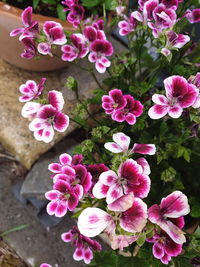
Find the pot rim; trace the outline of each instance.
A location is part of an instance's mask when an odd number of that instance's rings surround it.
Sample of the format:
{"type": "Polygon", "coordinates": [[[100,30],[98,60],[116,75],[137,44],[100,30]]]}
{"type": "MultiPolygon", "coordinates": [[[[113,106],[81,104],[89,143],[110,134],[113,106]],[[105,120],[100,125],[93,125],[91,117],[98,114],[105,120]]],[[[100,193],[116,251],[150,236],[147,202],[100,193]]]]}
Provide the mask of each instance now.
{"type": "MultiPolygon", "coordinates": [[[[43,24],[46,21],[54,21],[59,23],[63,26],[65,30],[72,31],[74,31],[72,24],[71,24],[66,20],[67,21],[63,21],[58,18],[46,16],[38,14],[33,13],[32,17],[34,18],[32,19],[38,21],[43,24]]],[[[0,1],[0,13],[4,13],[8,15],[9,16],[15,17],[18,19],[20,18],[21,20],[21,14],[23,9],[18,8],[6,3],[0,1]]]]}

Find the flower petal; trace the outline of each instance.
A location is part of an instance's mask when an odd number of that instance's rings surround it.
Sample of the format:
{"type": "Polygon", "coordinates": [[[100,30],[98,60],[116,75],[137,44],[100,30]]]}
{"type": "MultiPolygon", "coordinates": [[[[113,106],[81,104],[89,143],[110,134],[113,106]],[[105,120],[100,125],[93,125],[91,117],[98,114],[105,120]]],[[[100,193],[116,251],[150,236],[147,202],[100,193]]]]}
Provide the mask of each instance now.
{"type": "Polygon", "coordinates": [[[148,114],[151,119],[159,119],[163,117],[167,114],[168,110],[168,106],[158,105],[157,104],[153,106],[149,109],[148,114]]]}
{"type": "Polygon", "coordinates": [[[188,204],[188,200],[185,194],[184,194],[180,191],[175,191],[169,195],[161,200],[160,208],[164,211],[163,214],[163,216],[171,218],[177,218],[186,215],[190,212],[190,209],[188,204]]]}
{"type": "Polygon", "coordinates": [[[87,209],[83,210],[78,219],[78,226],[80,233],[88,237],[93,237],[99,235],[109,224],[112,220],[112,218],[109,214],[102,210],[98,208],[85,208],[87,209]]]}
{"type": "Polygon", "coordinates": [[[123,212],[127,210],[132,207],[134,200],[134,195],[132,192],[126,195],[124,195],[108,205],[108,209],[114,211],[119,212],[123,212]]]}
{"type": "Polygon", "coordinates": [[[136,197],[131,208],[126,211],[122,213],[120,220],[120,225],[124,230],[132,233],[141,232],[144,227],[145,227],[147,220],[147,206],[141,199],[137,198],[136,197]]]}
{"type": "Polygon", "coordinates": [[[145,154],[151,155],[154,155],[156,151],[156,148],[154,144],[139,144],[135,143],[132,150],[130,150],[134,153],[145,154]]]}
{"type": "Polygon", "coordinates": [[[130,137],[121,132],[115,134],[113,134],[113,138],[114,142],[118,144],[123,150],[123,151],[127,151],[129,147],[130,143],[130,137]]]}
{"type": "Polygon", "coordinates": [[[54,107],[59,111],[61,111],[62,110],[64,105],[64,101],[63,94],[61,92],[54,90],[50,91],[49,90],[48,97],[49,104],[50,104],[54,107]]]}

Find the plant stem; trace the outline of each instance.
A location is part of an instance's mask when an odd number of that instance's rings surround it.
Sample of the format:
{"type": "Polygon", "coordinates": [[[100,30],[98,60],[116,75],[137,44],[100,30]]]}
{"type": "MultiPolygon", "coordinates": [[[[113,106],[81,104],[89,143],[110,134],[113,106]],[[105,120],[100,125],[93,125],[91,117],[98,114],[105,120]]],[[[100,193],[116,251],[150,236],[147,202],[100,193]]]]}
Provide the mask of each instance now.
{"type": "Polygon", "coordinates": [[[105,90],[100,83],[97,78],[93,70],[90,71],[90,72],[92,76],[96,82],[100,89],[101,88],[103,90],[105,90]]]}

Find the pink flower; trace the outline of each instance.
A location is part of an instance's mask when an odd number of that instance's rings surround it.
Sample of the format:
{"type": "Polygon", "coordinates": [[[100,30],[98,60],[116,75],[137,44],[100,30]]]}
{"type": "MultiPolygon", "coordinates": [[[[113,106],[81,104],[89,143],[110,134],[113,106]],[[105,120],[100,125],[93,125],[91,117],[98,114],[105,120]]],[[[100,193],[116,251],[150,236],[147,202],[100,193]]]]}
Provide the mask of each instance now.
{"type": "Polygon", "coordinates": [[[126,7],[124,6],[120,6],[122,5],[116,7],[116,12],[118,16],[124,16],[124,11],[125,13],[126,7]]]}
{"type": "Polygon", "coordinates": [[[166,8],[171,8],[175,10],[178,8],[179,4],[179,0],[163,0],[160,2],[166,6],[166,8]]]}
{"type": "MultiPolygon", "coordinates": [[[[113,233],[114,230],[115,232],[116,226],[112,216],[108,213],[98,208],[87,208],[83,210],[78,219],[78,226],[80,233],[84,235],[90,237],[98,236],[101,232],[105,231],[108,235],[113,233]]],[[[145,226],[147,221],[147,206],[140,198],[135,198],[134,201],[129,209],[119,214],[121,215],[116,218],[115,217],[116,223],[119,223],[120,227],[126,231],[133,233],[141,232],[145,226]]]]}
{"type": "Polygon", "coordinates": [[[45,263],[44,263],[39,266],[41,267],[54,267],[52,265],[45,263]]]}
{"type": "Polygon", "coordinates": [[[63,53],[62,58],[63,61],[68,61],[70,62],[76,59],[77,58],[82,58],[86,56],[89,51],[89,49],[86,43],[86,41],[83,35],[81,34],[72,34],[70,37],[72,45],[63,45],[61,49],[63,53]]]}
{"type": "Polygon", "coordinates": [[[103,31],[104,27],[104,20],[103,19],[99,19],[95,21],[92,23],[92,26],[98,30],[99,30],[103,31]]]}
{"type": "Polygon", "coordinates": [[[47,42],[43,42],[38,44],[38,51],[39,53],[44,55],[51,54],[51,45],[63,45],[67,42],[66,37],[64,33],[63,28],[61,24],[53,21],[46,21],[43,26],[43,32],[45,33],[47,40],[47,42]]]}
{"type": "Polygon", "coordinates": [[[29,129],[34,132],[34,137],[39,141],[43,141],[46,143],[52,142],[54,134],[54,129],[58,131],[59,132],[64,132],[67,128],[69,124],[69,117],[59,111],[51,105],[45,105],[38,111],[37,115],[37,119],[36,117],[29,125],[29,129]]]}
{"type": "MultiPolygon", "coordinates": [[[[146,168],[140,165],[140,163],[132,159],[128,159],[123,163],[120,166],[118,170],[118,174],[111,170],[104,172],[99,176],[99,180],[93,188],[93,194],[96,198],[101,199],[106,197],[107,204],[111,204],[117,200],[116,205],[120,200],[120,198],[127,194],[132,192],[135,197],[146,198],[150,190],[150,180],[149,176],[145,172],[146,168]],[[107,186],[107,188],[104,187],[107,186]]],[[[111,209],[111,207],[108,208],[111,209]]]]}
{"type": "Polygon", "coordinates": [[[110,233],[112,234],[108,235],[108,238],[112,249],[114,250],[118,249],[122,251],[125,248],[129,246],[138,239],[138,236],[137,235],[133,236],[135,235],[130,236],[126,235],[117,235],[114,233],[110,233]]]}
{"type": "Polygon", "coordinates": [[[84,10],[83,6],[76,4],[74,4],[69,6],[69,9],[65,9],[65,11],[70,11],[67,16],[67,19],[69,23],[73,24],[73,27],[76,28],[77,28],[81,21],[82,19],[83,21],[84,15],[84,10]]]}
{"type": "Polygon", "coordinates": [[[21,54],[21,57],[24,58],[29,59],[33,58],[36,54],[37,53],[37,49],[35,43],[33,39],[29,37],[24,37],[21,41],[21,43],[25,46],[24,50],[21,54]]]}
{"type": "Polygon", "coordinates": [[[40,96],[44,88],[44,84],[46,80],[46,78],[42,78],[39,84],[37,85],[35,81],[31,80],[29,80],[24,84],[23,84],[19,87],[19,91],[24,95],[19,97],[19,101],[22,102],[26,102],[31,100],[36,99],[40,96]]]}
{"type": "Polygon", "coordinates": [[[128,152],[129,154],[133,153],[146,154],[150,155],[154,155],[156,151],[156,148],[154,144],[139,144],[135,143],[133,147],[130,151],[128,151],[130,143],[130,137],[129,137],[123,133],[120,132],[120,133],[113,134],[113,141],[115,142],[109,142],[105,143],[104,147],[108,150],[114,153],[128,152]]]}
{"type": "MultiPolygon", "coordinates": [[[[49,164],[48,169],[52,172],[56,174],[58,174],[63,173],[63,172],[65,169],[65,167],[72,167],[70,168],[71,170],[73,166],[81,163],[82,161],[82,155],[78,155],[78,154],[73,156],[73,159],[70,154],[64,153],[60,155],[59,158],[60,163],[53,163],[49,164]]],[[[73,170],[72,171],[72,173],[75,173],[73,170]]]]}
{"type": "Polygon", "coordinates": [[[139,117],[143,112],[143,106],[140,101],[136,101],[131,95],[125,95],[124,97],[126,101],[126,106],[123,108],[115,110],[112,114],[112,119],[118,122],[122,122],[125,121],[129,124],[132,125],[136,123],[136,117],[139,117]]]}
{"type": "Polygon", "coordinates": [[[200,8],[195,9],[191,10],[188,9],[183,16],[184,17],[186,17],[190,23],[196,23],[200,22],[200,8]]]}
{"type": "Polygon", "coordinates": [[[114,89],[110,91],[109,90],[109,95],[104,95],[102,98],[102,106],[106,113],[107,114],[112,114],[115,110],[120,109],[125,107],[127,102],[123,95],[122,91],[118,89],[114,89]]]}
{"type": "MultiPolygon", "coordinates": [[[[198,72],[195,77],[190,78],[188,81],[188,82],[194,84],[199,90],[200,88],[200,72],[198,72]]],[[[199,94],[196,99],[193,105],[191,106],[194,108],[200,108],[200,94],[199,94]]]]}
{"type": "Polygon", "coordinates": [[[84,36],[88,43],[90,43],[96,40],[97,39],[106,40],[106,36],[103,30],[100,30],[96,28],[97,26],[98,28],[98,25],[95,27],[93,26],[86,26],[84,29],[84,36]]]}
{"type": "Polygon", "coordinates": [[[177,76],[174,75],[164,80],[165,89],[166,93],[166,97],[162,95],[158,94],[153,94],[152,99],[155,104],[154,106],[150,108],[148,113],[151,119],[159,119],[163,117],[168,113],[170,117],[175,118],[179,118],[183,112],[183,108],[186,108],[193,105],[196,99],[199,94],[199,90],[197,89],[195,85],[188,83],[188,82],[184,77],[176,75],[177,76]]]}
{"type": "Polygon", "coordinates": [[[70,7],[76,4],[78,4],[79,0],[65,0],[61,2],[62,4],[67,6],[70,7]]]}
{"type": "Polygon", "coordinates": [[[113,47],[111,43],[109,41],[105,40],[97,39],[91,43],[90,48],[91,51],[88,58],[90,62],[95,63],[95,66],[98,72],[103,73],[107,70],[105,69],[111,65],[111,62],[105,57],[107,56],[111,56],[113,53],[113,47]]]}
{"type": "Polygon", "coordinates": [[[67,213],[67,209],[71,211],[75,209],[78,204],[79,200],[82,198],[83,194],[83,190],[82,186],[78,185],[78,184],[72,187],[68,182],[62,180],[58,180],[53,186],[53,190],[49,191],[45,193],[45,197],[49,200],[50,200],[49,204],[47,206],[47,213],[50,215],[54,215],[54,213],[56,217],[62,217],[67,213]]]}
{"type": "Polygon", "coordinates": [[[153,18],[155,22],[148,22],[148,26],[154,31],[152,32],[155,38],[157,38],[159,34],[159,32],[161,32],[165,29],[167,29],[173,27],[176,22],[177,17],[176,13],[174,9],[170,8],[167,9],[164,4],[159,4],[153,11],[153,18]]]}
{"type": "Polygon", "coordinates": [[[149,220],[153,223],[158,225],[164,232],[166,232],[173,241],[178,244],[182,244],[187,241],[186,240],[184,235],[180,227],[179,227],[173,222],[174,218],[176,222],[177,218],[179,221],[181,216],[187,215],[190,211],[187,198],[183,193],[179,191],[175,191],[166,197],[161,200],[161,204],[159,205],[156,204],[150,207],[148,211],[149,220]]]}
{"type": "Polygon", "coordinates": [[[118,24],[119,29],[120,27],[119,34],[122,36],[128,35],[130,33],[134,31],[137,25],[137,22],[131,13],[130,16],[130,17],[125,20],[121,21],[118,24]]]}
{"type": "Polygon", "coordinates": [[[167,56],[171,54],[171,51],[169,50],[176,48],[181,48],[187,43],[190,41],[190,37],[188,35],[178,34],[172,31],[167,31],[169,32],[166,32],[167,41],[165,47],[166,48],[162,48],[161,53],[165,56],[167,56]]]}
{"type": "Polygon", "coordinates": [[[100,251],[101,249],[101,245],[96,241],[92,240],[92,239],[81,234],[77,227],[74,226],[71,230],[61,235],[62,240],[67,243],[70,242],[77,247],[73,255],[74,260],[78,261],[83,260],[87,264],[89,264],[93,258],[93,251],[100,251]]]}
{"type": "Polygon", "coordinates": [[[147,242],[153,243],[153,254],[155,258],[160,259],[163,264],[168,264],[171,259],[172,256],[176,257],[177,256],[182,252],[182,244],[178,244],[173,241],[164,231],[162,231],[158,234],[159,233],[155,233],[153,237],[147,239],[147,242]]]}
{"type": "Polygon", "coordinates": [[[39,31],[38,28],[38,22],[36,21],[32,21],[32,6],[31,8],[30,6],[25,9],[24,10],[21,15],[22,23],[24,27],[20,28],[17,28],[10,32],[10,36],[12,37],[17,35],[20,34],[19,40],[21,40],[25,37],[35,37],[39,31]]]}

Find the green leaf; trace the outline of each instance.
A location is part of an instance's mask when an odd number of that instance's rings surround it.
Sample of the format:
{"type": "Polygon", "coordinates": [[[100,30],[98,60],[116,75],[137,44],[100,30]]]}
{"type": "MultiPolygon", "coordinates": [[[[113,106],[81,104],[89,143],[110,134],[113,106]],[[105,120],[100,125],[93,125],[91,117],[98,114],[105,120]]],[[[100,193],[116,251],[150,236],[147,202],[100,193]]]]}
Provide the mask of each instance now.
{"type": "Polygon", "coordinates": [[[63,10],[63,6],[59,4],[57,6],[57,12],[59,19],[63,20],[64,22],[66,19],[66,14],[63,10]]]}
{"type": "Polygon", "coordinates": [[[144,232],[140,233],[139,237],[136,241],[137,244],[140,248],[145,242],[146,238],[146,234],[147,233],[144,232]]]}
{"type": "Polygon", "coordinates": [[[117,0],[105,0],[105,8],[108,10],[115,10],[118,5],[118,4],[117,0]]]}
{"type": "Polygon", "coordinates": [[[164,170],[161,174],[161,180],[163,180],[165,182],[172,182],[174,179],[176,175],[176,170],[172,167],[167,168],[169,169],[164,170]]]}
{"type": "Polygon", "coordinates": [[[193,197],[191,197],[190,199],[189,197],[189,202],[191,206],[191,210],[190,215],[195,218],[199,218],[200,216],[200,204],[198,200],[199,199],[197,199],[193,197]]]}
{"type": "Polygon", "coordinates": [[[194,236],[199,239],[200,237],[200,226],[198,226],[196,230],[193,234],[193,236],[194,236]]]}
{"type": "Polygon", "coordinates": [[[117,256],[115,251],[111,251],[111,250],[109,251],[104,251],[98,252],[94,252],[94,257],[92,261],[88,266],[92,266],[105,267],[112,267],[116,266],[117,260],[117,256]]]}
{"type": "Polygon", "coordinates": [[[42,0],[42,1],[44,4],[55,5],[57,4],[56,1],[57,0],[42,0]]]}
{"type": "Polygon", "coordinates": [[[30,224],[25,224],[23,225],[22,225],[15,227],[0,234],[1,237],[2,235],[2,237],[8,234],[13,232],[20,231],[30,226],[28,225],[30,224]]]}
{"type": "Polygon", "coordinates": [[[93,128],[92,132],[92,136],[95,138],[100,139],[106,135],[104,134],[107,134],[110,130],[112,128],[110,128],[106,126],[98,126],[100,127],[93,128]]]}
{"type": "Polygon", "coordinates": [[[33,0],[33,8],[36,9],[40,1],[41,0],[33,0]]]}
{"type": "Polygon", "coordinates": [[[100,4],[101,2],[101,0],[83,0],[82,3],[83,1],[83,6],[88,7],[94,7],[100,4]]]}
{"type": "Polygon", "coordinates": [[[189,149],[185,147],[181,146],[179,146],[177,156],[178,158],[182,157],[188,162],[190,162],[190,156],[192,151],[189,149]]]}
{"type": "Polygon", "coordinates": [[[118,262],[117,267],[149,267],[149,263],[144,259],[143,259],[136,257],[125,257],[120,255],[118,259],[118,262]]]}

